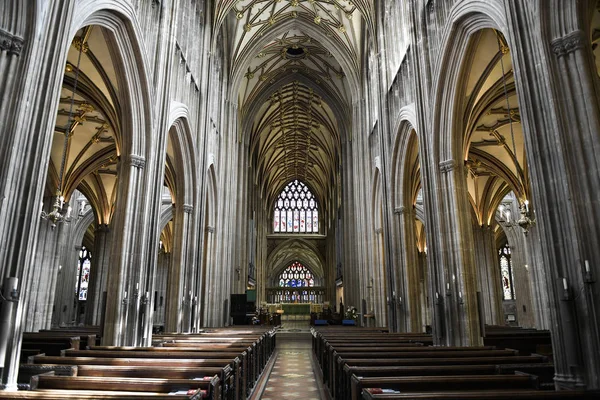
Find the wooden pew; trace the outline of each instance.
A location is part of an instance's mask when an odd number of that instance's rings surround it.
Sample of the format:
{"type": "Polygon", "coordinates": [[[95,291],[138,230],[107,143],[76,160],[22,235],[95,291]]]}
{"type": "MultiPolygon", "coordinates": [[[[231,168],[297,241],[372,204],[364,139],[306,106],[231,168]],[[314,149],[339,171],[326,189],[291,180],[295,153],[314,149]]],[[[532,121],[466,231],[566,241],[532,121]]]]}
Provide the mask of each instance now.
{"type": "Polygon", "coordinates": [[[374,359],[370,358],[366,359],[338,359],[338,368],[339,372],[334,381],[334,388],[338,387],[342,390],[349,391],[351,384],[351,377],[347,375],[343,372],[346,366],[355,367],[371,367],[375,368],[398,367],[418,367],[435,366],[442,367],[446,366],[450,367],[471,366],[483,366],[490,365],[495,367],[500,364],[517,364],[544,363],[548,360],[545,357],[536,355],[530,356],[485,357],[434,358],[382,359],[374,359]]]}
{"type": "Polygon", "coordinates": [[[98,357],[35,356],[31,360],[33,364],[68,365],[87,366],[120,366],[139,367],[144,368],[149,366],[163,368],[165,371],[172,368],[189,368],[220,367],[222,371],[219,377],[221,382],[221,398],[225,400],[235,400],[241,391],[239,368],[240,362],[239,357],[233,360],[225,359],[188,359],[178,358],[170,359],[150,358],[98,357]]]}
{"type": "Polygon", "coordinates": [[[81,391],[85,390],[100,391],[108,391],[116,389],[126,392],[146,392],[166,394],[183,391],[188,392],[194,392],[199,390],[203,392],[201,397],[210,400],[220,400],[220,387],[219,378],[215,376],[207,380],[185,379],[128,378],[122,377],[103,377],[75,376],[71,377],[63,376],[55,376],[50,373],[32,377],[31,384],[32,391],[40,389],[52,389],[81,391]]]}
{"type": "Polygon", "coordinates": [[[596,399],[600,396],[600,392],[582,391],[546,391],[524,390],[499,390],[465,391],[449,391],[439,392],[417,393],[381,394],[372,393],[369,389],[365,389],[362,395],[362,400],[405,400],[409,399],[414,400],[467,400],[471,399],[484,400],[544,400],[548,399],[573,400],[589,400],[596,399]]]}
{"type": "Polygon", "coordinates": [[[401,393],[428,392],[435,392],[457,390],[463,391],[482,390],[500,390],[508,387],[514,389],[538,389],[537,377],[527,374],[521,374],[517,375],[475,375],[453,376],[427,376],[426,378],[418,376],[402,377],[373,377],[363,378],[352,375],[352,386],[350,400],[360,400],[363,388],[380,388],[397,390],[401,393]]]}
{"type": "MultiPolygon", "coordinates": [[[[400,359],[404,360],[411,359],[442,359],[446,358],[457,359],[464,358],[469,359],[473,358],[494,357],[513,357],[517,355],[517,352],[513,350],[472,350],[468,348],[449,350],[443,347],[424,347],[420,348],[407,348],[407,351],[398,351],[388,352],[384,351],[378,352],[340,351],[334,350],[327,372],[327,381],[324,383],[336,382],[335,377],[341,375],[343,366],[338,360],[341,359],[357,359],[364,358],[368,355],[372,359],[376,359],[380,361],[384,359],[400,359]]],[[[326,373],[324,371],[324,378],[326,373]]]]}

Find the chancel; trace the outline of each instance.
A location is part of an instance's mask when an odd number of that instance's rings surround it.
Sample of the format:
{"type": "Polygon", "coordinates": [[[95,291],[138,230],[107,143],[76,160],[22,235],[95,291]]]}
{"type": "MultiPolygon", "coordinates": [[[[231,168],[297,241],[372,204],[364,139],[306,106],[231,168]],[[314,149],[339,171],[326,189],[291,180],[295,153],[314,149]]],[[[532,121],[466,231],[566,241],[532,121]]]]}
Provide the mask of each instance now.
{"type": "Polygon", "coordinates": [[[326,399],[582,399],[600,396],[600,6],[595,0],[3,0],[0,15],[0,398],[141,398],[280,399],[284,395],[326,399]]]}

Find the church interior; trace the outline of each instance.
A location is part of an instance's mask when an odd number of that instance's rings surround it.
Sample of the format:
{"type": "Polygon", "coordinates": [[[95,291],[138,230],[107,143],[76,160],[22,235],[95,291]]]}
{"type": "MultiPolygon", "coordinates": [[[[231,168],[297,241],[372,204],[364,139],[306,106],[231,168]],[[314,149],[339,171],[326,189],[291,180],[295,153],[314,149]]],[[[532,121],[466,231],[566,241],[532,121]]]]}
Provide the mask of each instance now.
{"type": "Polygon", "coordinates": [[[226,400],[303,398],[324,400],[431,399],[599,399],[600,393],[600,0],[5,0],[0,9],[0,398],[173,398],[226,400]]]}

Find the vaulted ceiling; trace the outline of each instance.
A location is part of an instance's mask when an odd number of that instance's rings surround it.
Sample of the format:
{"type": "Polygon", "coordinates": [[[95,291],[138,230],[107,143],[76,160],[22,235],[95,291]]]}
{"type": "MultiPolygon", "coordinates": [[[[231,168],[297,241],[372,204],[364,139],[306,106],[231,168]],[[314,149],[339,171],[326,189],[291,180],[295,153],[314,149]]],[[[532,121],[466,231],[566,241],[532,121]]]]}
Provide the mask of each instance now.
{"type": "Polygon", "coordinates": [[[48,178],[48,189],[52,196],[58,187],[67,201],[76,189],[84,194],[96,212],[97,222],[105,224],[109,223],[113,211],[117,178],[116,167],[119,150],[119,139],[118,94],[119,90],[115,71],[103,28],[90,26],[82,29],[77,33],[69,50],[54,132],[48,178]],[[61,180],[61,168],[64,156],[64,166],[61,180]],[[65,132],[69,133],[65,141],[65,132]]]}
{"type": "Polygon", "coordinates": [[[242,121],[244,139],[248,141],[256,173],[255,180],[266,203],[270,206],[281,190],[291,180],[300,179],[312,188],[322,204],[326,203],[333,192],[340,166],[340,146],[349,127],[351,98],[357,89],[361,68],[363,36],[372,24],[373,6],[370,0],[239,0],[218,2],[215,12],[215,27],[226,27],[229,38],[231,76],[238,94],[237,99],[242,121]]]}
{"type": "Polygon", "coordinates": [[[476,33],[472,43],[472,51],[465,62],[467,66],[466,70],[465,89],[463,123],[464,129],[464,154],[468,170],[467,181],[471,203],[480,224],[489,224],[492,219],[499,204],[508,192],[513,191],[522,203],[529,195],[529,178],[517,96],[511,60],[510,50],[501,34],[491,29],[487,29],[476,33]]]}

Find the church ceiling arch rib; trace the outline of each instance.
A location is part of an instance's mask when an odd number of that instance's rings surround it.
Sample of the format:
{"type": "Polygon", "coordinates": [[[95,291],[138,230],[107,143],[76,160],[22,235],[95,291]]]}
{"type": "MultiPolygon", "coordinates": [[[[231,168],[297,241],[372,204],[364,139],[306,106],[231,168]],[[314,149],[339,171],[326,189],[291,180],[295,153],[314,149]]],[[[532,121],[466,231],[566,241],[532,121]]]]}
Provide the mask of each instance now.
{"type": "Polygon", "coordinates": [[[485,29],[473,35],[470,51],[465,59],[464,92],[464,113],[463,117],[464,135],[464,158],[467,171],[467,184],[471,203],[480,224],[490,224],[496,208],[503,197],[512,189],[521,201],[529,197],[529,181],[526,156],[518,102],[510,52],[505,39],[500,33],[492,29],[485,29]]]}
{"type": "Polygon", "coordinates": [[[51,151],[48,178],[53,188],[59,187],[67,202],[76,188],[82,191],[89,200],[99,223],[108,224],[112,216],[116,192],[117,176],[117,164],[121,146],[119,117],[119,88],[112,56],[103,28],[96,26],[87,26],[78,31],[69,49],[57,114],[51,151]],[[64,173],[60,183],[60,170],[64,155],[64,173]],[[72,104],[72,117],[69,122],[69,113],[72,104]],[[68,139],[65,146],[65,135],[68,131],[68,139]],[[77,86],[74,94],[75,82],[77,86]]]}
{"type": "Polygon", "coordinates": [[[220,30],[225,24],[230,35],[232,96],[236,95],[243,127],[242,133],[249,144],[251,158],[255,166],[255,181],[266,204],[271,204],[285,185],[296,178],[311,187],[321,204],[328,205],[338,176],[341,136],[349,131],[347,123],[353,98],[357,96],[361,71],[363,38],[373,14],[373,6],[370,1],[328,0],[238,0],[218,2],[215,7],[215,29],[220,30]]]}
{"type": "Polygon", "coordinates": [[[255,180],[260,186],[269,205],[289,181],[297,179],[310,186],[322,204],[327,197],[330,189],[330,182],[334,181],[337,174],[340,143],[339,127],[331,109],[312,89],[297,81],[295,81],[280,88],[277,92],[273,93],[268,101],[255,118],[250,137],[250,146],[251,156],[256,166],[255,180]]]}

